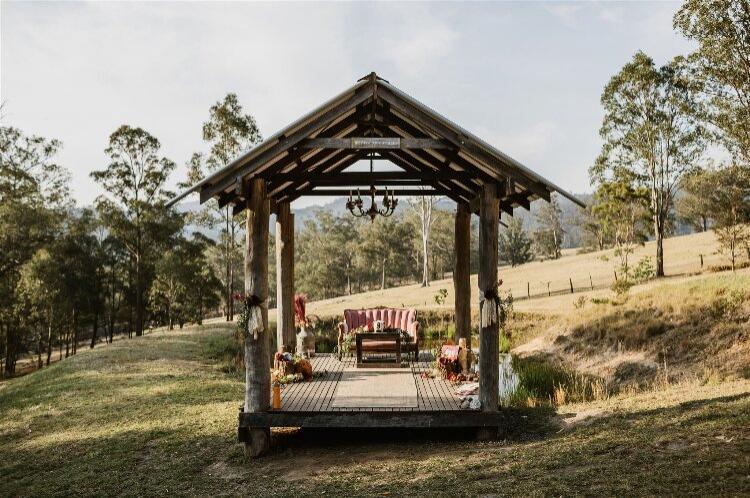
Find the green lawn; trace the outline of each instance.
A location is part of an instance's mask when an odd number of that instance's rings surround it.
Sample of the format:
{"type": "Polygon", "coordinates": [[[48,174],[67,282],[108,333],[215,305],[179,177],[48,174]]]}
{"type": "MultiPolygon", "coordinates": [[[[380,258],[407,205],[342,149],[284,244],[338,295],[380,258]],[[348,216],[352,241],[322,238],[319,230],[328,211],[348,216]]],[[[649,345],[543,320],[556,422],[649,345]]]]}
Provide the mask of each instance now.
{"type": "Polygon", "coordinates": [[[438,438],[436,434],[342,433],[312,434],[289,430],[278,433],[271,454],[259,460],[247,460],[236,440],[237,411],[243,397],[243,383],[212,359],[228,332],[224,324],[151,335],[84,352],[41,371],[0,384],[0,495],[164,495],[169,493],[187,495],[319,496],[388,495],[428,496],[621,494],[722,495],[750,494],[750,381],[742,380],[702,386],[673,386],[665,391],[562,408],[567,421],[588,411],[595,416],[571,425],[552,420],[552,426],[519,417],[519,423],[533,427],[502,442],[479,443],[464,437],[438,438]]]}

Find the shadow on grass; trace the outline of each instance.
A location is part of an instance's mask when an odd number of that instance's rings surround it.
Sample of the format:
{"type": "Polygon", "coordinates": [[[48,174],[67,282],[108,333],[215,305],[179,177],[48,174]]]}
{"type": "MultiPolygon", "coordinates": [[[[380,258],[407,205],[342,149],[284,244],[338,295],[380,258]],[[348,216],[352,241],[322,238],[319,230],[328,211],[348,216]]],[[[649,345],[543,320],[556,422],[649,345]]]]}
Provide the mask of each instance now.
{"type": "MultiPolygon", "coordinates": [[[[717,494],[735,494],[742,489],[741,441],[728,443],[715,437],[724,434],[730,440],[747,427],[750,393],[685,402],[676,406],[610,415],[571,432],[556,433],[554,415],[549,409],[504,410],[509,416],[501,442],[477,443],[471,430],[275,430],[273,448],[266,458],[247,460],[235,438],[234,421],[224,419],[219,427],[182,419],[181,423],[159,427],[118,430],[116,421],[102,422],[112,430],[87,437],[85,427],[80,427],[80,437],[74,440],[34,442],[20,434],[0,451],[0,495],[51,495],[74,489],[79,494],[155,495],[173,493],[194,495],[243,494],[258,496],[310,496],[325,492],[334,496],[393,495],[456,496],[486,494],[653,494],[666,491],[717,494]]],[[[132,407],[120,417],[138,417],[138,411],[132,407]]]]}
{"type": "MultiPolygon", "coordinates": [[[[445,444],[477,441],[477,428],[387,428],[363,429],[281,428],[274,431],[270,455],[282,453],[291,448],[297,450],[303,448],[311,449],[334,448],[342,450],[353,449],[362,452],[369,446],[376,448],[383,443],[412,446],[417,445],[445,444]]],[[[546,407],[537,408],[502,408],[501,413],[505,415],[502,424],[499,428],[497,440],[519,442],[541,440],[559,431],[559,421],[553,409],[546,407]]],[[[459,421],[463,414],[460,410],[454,415],[459,421]]]]}

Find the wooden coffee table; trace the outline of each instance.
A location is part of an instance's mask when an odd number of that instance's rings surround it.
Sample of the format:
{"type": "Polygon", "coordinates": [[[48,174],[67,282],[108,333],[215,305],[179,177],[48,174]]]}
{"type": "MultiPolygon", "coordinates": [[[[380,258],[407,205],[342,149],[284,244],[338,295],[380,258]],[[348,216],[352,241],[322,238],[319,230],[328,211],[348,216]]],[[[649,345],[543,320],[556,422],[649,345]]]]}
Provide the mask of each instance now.
{"type": "MultiPolygon", "coordinates": [[[[400,368],[401,364],[401,332],[382,332],[380,333],[360,333],[356,335],[356,351],[357,357],[356,366],[359,368],[373,367],[374,368],[382,368],[387,367],[400,368]],[[395,343],[395,349],[396,357],[395,362],[391,361],[384,361],[380,358],[366,358],[363,354],[362,343],[369,340],[392,341],[395,343]]],[[[391,352],[385,350],[381,352],[391,352]]]]}

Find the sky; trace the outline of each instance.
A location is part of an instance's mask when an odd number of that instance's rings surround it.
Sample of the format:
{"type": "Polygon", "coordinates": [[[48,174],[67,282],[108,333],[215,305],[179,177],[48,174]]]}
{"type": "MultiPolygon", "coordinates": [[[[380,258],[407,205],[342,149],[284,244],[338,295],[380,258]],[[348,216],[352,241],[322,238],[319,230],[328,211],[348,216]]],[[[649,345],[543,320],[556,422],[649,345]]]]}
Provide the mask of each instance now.
{"type": "MultiPolygon", "coordinates": [[[[122,124],[142,127],[161,140],[162,154],[179,164],[169,183],[173,186],[184,178],[186,161],[193,152],[208,150],[200,134],[210,106],[229,92],[236,92],[246,112],[253,114],[266,138],[372,71],[570,192],[590,192],[588,170],[602,146],[598,133],[603,115],[599,101],[604,84],[640,49],[661,64],[693,47],[672,29],[672,16],[679,7],[678,2],[316,3],[138,3],[0,2],[0,101],[4,102],[2,124],[18,127],[27,133],[60,139],[64,145],[57,160],[71,171],[73,195],[80,204],[89,204],[102,192],[88,174],[107,165],[104,151],[109,135],[122,124]]],[[[323,197],[296,200],[294,208],[327,201],[323,197]]]]}

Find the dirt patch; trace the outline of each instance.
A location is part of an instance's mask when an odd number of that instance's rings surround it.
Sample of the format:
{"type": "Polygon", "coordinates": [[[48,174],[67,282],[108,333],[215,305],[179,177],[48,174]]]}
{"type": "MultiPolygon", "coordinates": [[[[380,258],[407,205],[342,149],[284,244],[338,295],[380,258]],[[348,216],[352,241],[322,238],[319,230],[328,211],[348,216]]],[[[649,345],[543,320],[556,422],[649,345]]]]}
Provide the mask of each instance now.
{"type": "Polygon", "coordinates": [[[206,468],[204,472],[211,477],[217,477],[226,480],[239,480],[243,478],[245,474],[245,469],[241,467],[234,467],[224,461],[218,461],[206,468]]]}

